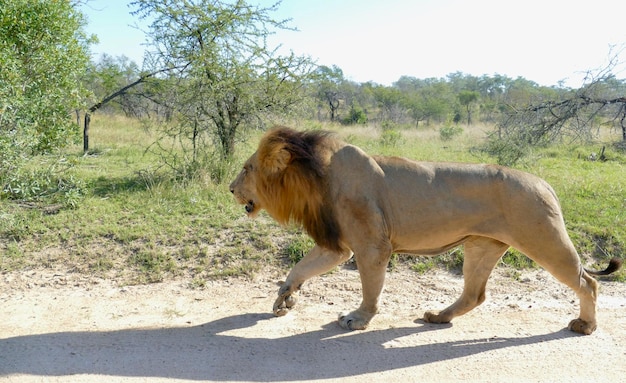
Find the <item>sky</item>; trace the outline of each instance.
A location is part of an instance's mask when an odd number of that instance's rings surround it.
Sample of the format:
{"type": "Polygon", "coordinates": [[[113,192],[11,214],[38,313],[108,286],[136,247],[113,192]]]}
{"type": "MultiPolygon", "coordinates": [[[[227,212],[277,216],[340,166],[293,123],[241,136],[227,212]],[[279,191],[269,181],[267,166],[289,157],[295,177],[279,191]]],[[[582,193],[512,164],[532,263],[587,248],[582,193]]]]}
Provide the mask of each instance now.
{"type": "MultiPolygon", "coordinates": [[[[477,76],[498,74],[514,78],[521,77],[545,86],[562,85],[578,88],[583,84],[585,73],[606,67],[613,47],[613,52],[623,50],[618,58],[620,63],[612,72],[620,79],[626,78],[626,0],[610,0],[579,1],[573,0],[325,0],[284,0],[277,12],[271,14],[277,19],[291,19],[290,25],[299,31],[278,31],[269,41],[284,51],[311,56],[319,65],[336,66],[342,69],[345,78],[359,83],[371,81],[383,85],[390,85],[404,75],[419,78],[441,78],[456,72],[477,76]]],[[[143,58],[145,36],[141,29],[134,27],[140,20],[130,14],[129,0],[90,0],[82,9],[88,17],[87,32],[97,35],[101,43],[91,49],[96,58],[103,53],[115,56],[124,55],[141,65],[143,58]]],[[[275,1],[266,0],[247,0],[251,4],[269,5],[275,1]]]]}

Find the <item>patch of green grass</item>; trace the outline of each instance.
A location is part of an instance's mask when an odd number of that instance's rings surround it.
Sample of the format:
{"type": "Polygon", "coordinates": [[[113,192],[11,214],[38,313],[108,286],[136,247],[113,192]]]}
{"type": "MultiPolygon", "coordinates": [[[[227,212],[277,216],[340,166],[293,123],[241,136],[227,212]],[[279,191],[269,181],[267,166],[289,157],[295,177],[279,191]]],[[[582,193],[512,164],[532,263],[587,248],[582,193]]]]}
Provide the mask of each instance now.
{"type": "Polygon", "coordinates": [[[313,240],[305,234],[300,232],[293,236],[284,248],[284,251],[287,261],[290,265],[294,265],[298,262],[313,248],[315,244],[313,240]]]}
{"type": "Polygon", "coordinates": [[[423,274],[435,268],[442,268],[455,273],[461,273],[464,257],[464,252],[462,247],[458,247],[437,256],[427,256],[409,257],[409,265],[410,269],[418,273],[423,274]]]}
{"type": "Polygon", "coordinates": [[[437,267],[436,263],[432,258],[428,257],[424,257],[424,259],[410,264],[410,269],[418,273],[419,274],[425,274],[429,271],[432,270],[437,267]]]}
{"type": "Polygon", "coordinates": [[[0,272],[4,272],[16,270],[20,269],[25,263],[25,254],[20,248],[17,241],[8,242],[4,248],[0,248],[0,272]]]}
{"type": "Polygon", "coordinates": [[[501,261],[504,264],[515,269],[521,270],[524,269],[532,269],[538,267],[536,263],[522,253],[517,250],[513,248],[509,248],[506,253],[502,256],[501,261]]]}
{"type": "Polygon", "coordinates": [[[113,269],[114,265],[113,261],[105,255],[101,255],[96,258],[89,263],[89,267],[90,271],[98,275],[102,275],[109,271],[109,270],[113,269]]]}
{"type": "Polygon", "coordinates": [[[128,263],[131,267],[135,267],[138,271],[136,275],[136,283],[149,283],[160,282],[164,280],[164,277],[166,273],[176,274],[178,268],[175,261],[170,254],[167,253],[160,249],[150,248],[145,248],[140,250],[128,257],[128,263]]]}
{"type": "MultiPolygon", "coordinates": [[[[144,151],[151,141],[150,135],[133,119],[97,116],[92,122],[91,141],[95,146],[85,157],[78,146],[65,154],[76,164],[69,172],[84,183],[84,194],[79,200],[75,208],[64,207],[52,214],[45,212],[46,203],[25,205],[18,201],[0,200],[0,241],[13,255],[19,248],[23,259],[17,263],[16,257],[7,258],[5,250],[1,266],[3,271],[51,264],[51,259],[45,255],[53,248],[59,255],[56,261],[70,269],[116,278],[128,279],[133,283],[153,282],[195,269],[213,254],[198,255],[210,245],[215,245],[222,232],[229,230],[235,220],[243,216],[243,210],[234,203],[226,183],[216,184],[208,178],[186,183],[179,182],[157,168],[157,159],[144,151]],[[183,248],[187,248],[180,260],[175,259],[183,248]],[[129,264],[138,277],[129,276],[129,264]]],[[[269,251],[272,246],[268,238],[259,235],[254,246],[269,251]]],[[[241,231],[234,234],[232,239],[242,241],[248,233],[241,231]]]]}

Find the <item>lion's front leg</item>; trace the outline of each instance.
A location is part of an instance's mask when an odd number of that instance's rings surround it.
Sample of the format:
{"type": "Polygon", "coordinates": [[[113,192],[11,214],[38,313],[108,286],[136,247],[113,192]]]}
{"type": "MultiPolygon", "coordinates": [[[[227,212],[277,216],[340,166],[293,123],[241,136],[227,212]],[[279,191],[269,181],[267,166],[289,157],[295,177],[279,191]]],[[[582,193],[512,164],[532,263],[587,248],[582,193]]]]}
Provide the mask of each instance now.
{"type": "Polygon", "coordinates": [[[384,251],[380,251],[378,247],[368,252],[356,253],[356,259],[362,285],[363,300],[359,308],[349,313],[339,315],[338,323],[342,327],[349,330],[362,330],[368,327],[371,320],[378,312],[378,306],[380,297],[384,284],[387,265],[391,252],[384,251]]]}
{"type": "Polygon", "coordinates": [[[276,316],[283,316],[297,303],[294,295],[300,288],[303,283],[310,278],[321,274],[330,270],[341,263],[347,261],[352,254],[351,252],[341,253],[332,252],[317,245],[294,266],[290,272],[284,284],[280,287],[277,298],[273,306],[273,311],[276,316]]]}
{"type": "Polygon", "coordinates": [[[343,313],[339,315],[338,322],[341,327],[347,330],[362,330],[366,329],[370,322],[377,312],[369,312],[362,309],[358,309],[348,313],[343,313]]]}

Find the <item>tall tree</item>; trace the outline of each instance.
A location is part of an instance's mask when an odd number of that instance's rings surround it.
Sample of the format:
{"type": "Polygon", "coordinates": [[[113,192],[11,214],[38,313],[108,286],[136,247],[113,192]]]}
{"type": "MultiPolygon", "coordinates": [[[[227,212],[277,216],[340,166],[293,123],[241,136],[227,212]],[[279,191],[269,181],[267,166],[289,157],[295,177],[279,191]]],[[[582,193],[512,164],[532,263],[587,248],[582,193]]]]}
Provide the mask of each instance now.
{"type": "Polygon", "coordinates": [[[151,63],[151,71],[171,67],[167,83],[169,87],[160,94],[168,99],[159,101],[171,106],[177,125],[163,130],[171,143],[171,137],[189,149],[191,154],[186,161],[196,165],[215,141],[222,159],[229,159],[233,154],[237,135],[241,128],[258,122],[265,113],[286,110],[301,100],[303,83],[312,70],[312,63],[305,57],[277,55],[275,48],[267,46],[267,37],[276,29],[288,29],[287,20],[277,20],[270,16],[279,6],[280,2],[268,7],[251,5],[242,0],[233,1],[205,0],[137,0],[130,4],[137,10],[133,13],[151,22],[148,31],[149,52],[146,62],[151,63]]]}
{"type": "Polygon", "coordinates": [[[435,82],[427,86],[422,87],[413,92],[406,92],[404,103],[417,128],[420,121],[429,121],[433,119],[440,121],[444,121],[447,116],[452,112],[452,107],[454,95],[451,92],[447,83],[442,82],[435,82]]]}
{"type": "Polygon", "coordinates": [[[372,88],[374,97],[379,105],[381,113],[381,121],[390,121],[396,123],[400,122],[400,119],[404,110],[403,103],[403,94],[399,89],[380,85],[372,88]]]}
{"type": "Polygon", "coordinates": [[[479,92],[467,90],[461,90],[457,95],[459,101],[461,105],[465,107],[466,110],[467,120],[468,127],[471,123],[472,107],[473,103],[477,101],[479,96],[479,92]]]}
{"type": "Polygon", "coordinates": [[[343,71],[338,66],[334,65],[332,67],[324,66],[320,66],[316,71],[316,82],[318,87],[317,96],[321,103],[329,108],[330,116],[330,121],[335,121],[337,117],[338,111],[341,104],[342,97],[341,86],[344,81],[343,71]]]}
{"type": "Polygon", "coordinates": [[[89,60],[88,44],[93,40],[84,33],[85,18],[69,0],[56,1],[38,0],[3,0],[0,9],[0,180],[5,172],[13,170],[22,156],[51,151],[80,138],[78,126],[69,118],[73,110],[78,109],[85,98],[85,93],[79,80],[86,70],[89,60]]]}

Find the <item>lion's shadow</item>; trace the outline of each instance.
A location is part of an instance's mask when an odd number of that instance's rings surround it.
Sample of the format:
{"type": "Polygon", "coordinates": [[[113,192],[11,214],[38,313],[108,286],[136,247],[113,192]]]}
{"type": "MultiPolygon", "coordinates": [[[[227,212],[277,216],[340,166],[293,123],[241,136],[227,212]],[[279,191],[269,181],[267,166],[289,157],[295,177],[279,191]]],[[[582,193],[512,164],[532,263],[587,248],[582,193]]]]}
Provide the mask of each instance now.
{"type": "Polygon", "coordinates": [[[254,325],[261,321],[271,320],[269,314],[244,314],[224,318],[198,326],[155,329],[135,329],[95,332],[66,332],[21,336],[0,340],[0,375],[23,374],[46,376],[60,376],[78,374],[99,374],[111,376],[142,377],[159,377],[196,380],[231,381],[291,381],[336,378],[429,364],[440,360],[460,358],[493,350],[567,338],[575,335],[566,330],[528,337],[484,339],[436,343],[412,347],[385,347],[386,343],[400,338],[443,329],[438,326],[425,324],[408,327],[352,332],[347,334],[334,323],[326,325],[322,329],[274,339],[268,334],[268,338],[249,338],[228,334],[254,325]]]}

